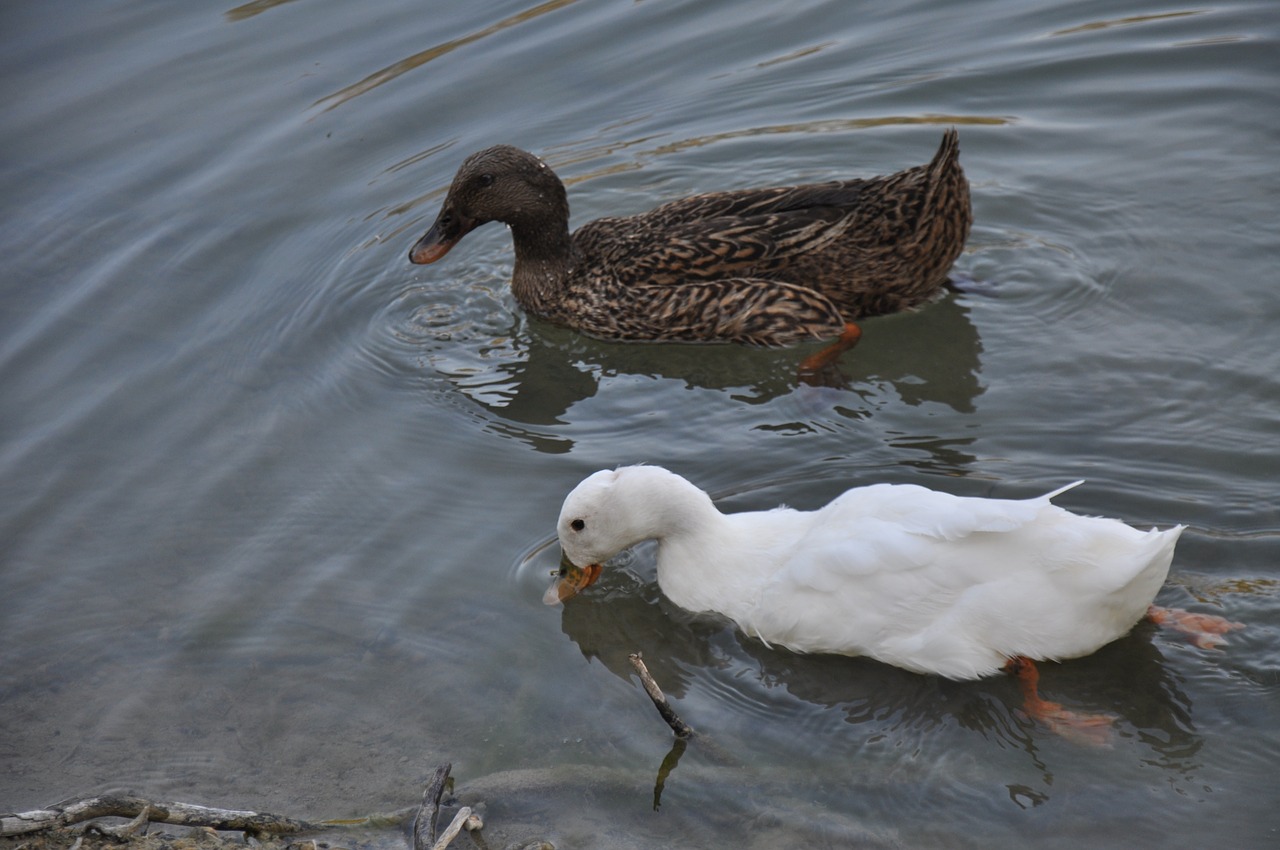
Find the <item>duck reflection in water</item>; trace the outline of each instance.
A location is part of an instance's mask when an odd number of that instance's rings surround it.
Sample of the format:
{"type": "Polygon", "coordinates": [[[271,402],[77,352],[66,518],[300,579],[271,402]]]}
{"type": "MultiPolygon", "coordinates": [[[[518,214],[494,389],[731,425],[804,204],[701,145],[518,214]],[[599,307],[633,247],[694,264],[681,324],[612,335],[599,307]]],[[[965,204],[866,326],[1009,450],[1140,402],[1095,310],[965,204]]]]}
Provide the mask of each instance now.
{"type": "MultiPolygon", "coordinates": [[[[1025,714],[1018,684],[1007,676],[964,682],[912,673],[863,658],[801,654],[765,646],[718,615],[688,613],[664,598],[653,578],[652,546],[644,546],[606,569],[591,590],[561,608],[561,629],[588,660],[593,658],[618,677],[632,683],[636,674],[627,656],[639,651],[657,682],[676,706],[696,688],[729,695],[725,711],[710,719],[682,712],[683,719],[726,751],[731,741],[782,738],[790,752],[857,755],[867,751],[929,752],[956,745],[953,729],[967,730],[1002,748],[1024,752],[1035,782],[1014,764],[1007,780],[1011,800],[1022,807],[1047,801],[1054,790],[1054,767],[1042,752],[1041,725],[1025,714]]],[[[1155,754],[1149,763],[1168,773],[1171,785],[1182,785],[1198,772],[1202,737],[1195,729],[1191,701],[1157,645],[1160,640],[1178,641],[1151,622],[1142,622],[1128,635],[1086,658],[1044,667],[1042,685],[1057,695],[1070,694],[1070,702],[1116,718],[1113,735],[1140,741],[1155,754]]],[[[658,773],[658,794],[688,746],[698,752],[702,742],[675,740],[658,773]]]]}
{"type": "MultiPolygon", "coordinates": [[[[635,375],[679,381],[689,389],[724,391],[758,409],[775,400],[787,400],[772,409],[794,417],[793,427],[804,429],[811,420],[832,416],[863,418],[885,404],[938,404],[960,413],[972,413],[985,388],[981,378],[982,345],[963,295],[949,294],[915,313],[869,320],[864,327],[867,344],[843,369],[848,382],[844,390],[799,386],[794,375],[797,352],[753,350],[722,346],[640,345],[601,342],[537,320],[518,322],[485,348],[482,357],[468,357],[465,369],[441,371],[457,392],[484,410],[496,431],[547,453],[565,453],[574,445],[562,432],[574,406],[597,395],[604,383],[619,376],[635,375]]],[[[918,435],[920,444],[940,467],[955,471],[973,460],[959,446],[971,438],[918,435]]],[[[447,344],[454,347],[464,338],[456,334],[447,344]]]]}

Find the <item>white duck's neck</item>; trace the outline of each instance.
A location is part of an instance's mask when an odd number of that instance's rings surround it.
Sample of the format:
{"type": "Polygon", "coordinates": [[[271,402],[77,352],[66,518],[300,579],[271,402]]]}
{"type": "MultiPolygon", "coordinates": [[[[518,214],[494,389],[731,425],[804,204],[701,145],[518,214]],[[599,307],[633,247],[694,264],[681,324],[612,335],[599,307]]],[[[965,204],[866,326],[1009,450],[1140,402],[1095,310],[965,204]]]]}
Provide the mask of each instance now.
{"type": "Polygon", "coordinates": [[[727,600],[740,599],[744,594],[743,584],[759,580],[744,549],[750,549],[750,542],[743,539],[742,523],[734,521],[720,512],[707,494],[680,477],[662,471],[661,475],[646,476],[637,482],[631,512],[639,539],[656,539],[659,545],[657,572],[659,586],[669,599],[684,609],[697,612],[716,611],[733,616],[727,609],[727,600]]]}

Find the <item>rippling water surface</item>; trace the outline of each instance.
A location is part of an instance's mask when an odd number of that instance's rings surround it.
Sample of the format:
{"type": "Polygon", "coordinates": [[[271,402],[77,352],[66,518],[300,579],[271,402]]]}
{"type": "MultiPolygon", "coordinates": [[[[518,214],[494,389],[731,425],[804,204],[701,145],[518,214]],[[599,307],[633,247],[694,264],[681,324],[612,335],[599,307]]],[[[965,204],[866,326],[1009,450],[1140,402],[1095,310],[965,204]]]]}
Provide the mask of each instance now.
{"type": "Polygon", "coordinates": [[[158,798],[330,818],[413,805],[432,766],[452,760],[460,789],[488,800],[492,842],[537,833],[565,847],[740,846],[1076,847],[1273,846],[1280,824],[1273,793],[1280,743],[1280,326],[1277,141],[1280,10],[1264,0],[1203,7],[1149,3],[619,2],[299,2],[15,4],[3,16],[0,264],[0,809],[19,810],[122,786],[158,798]],[[947,682],[856,659],[796,657],[666,603],[654,584],[652,547],[642,546],[608,571],[599,590],[556,610],[539,602],[559,550],[548,542],[563,494],[596,468],[640,461],[666,464],[718,496],[727,510],[819,505],[851,484],[901,480],[970,495],[1024,496],[1085,477],[1062,504],[1143,524],[1188,524],[1161,601],[1246,622],[1223,652],[1203,652],[1147,624],[1092,657],[1045,670],[1050,698],[1120,716],[1112,748],[1082,748],[1026,721],[1013,681],[947,682]],[[575,225],[699,191],[886,173],[930,158],[946,126],[958,126],[977,222],[957,272],[978,284],[913,313],[865,322],[863,343],[842,361],[847,389],[796,386],[795,365],[808,350],[609,345],[527,318],[509,295],[510,236],[490,225],[430,268],[405,260],[465,154],[501,140],[542,154],[569,183],[575,225]],[[687,748],[653,808],[654,780],[671,742],[626,662],[638,650],[684,717],[711,740],[687,748]]]}

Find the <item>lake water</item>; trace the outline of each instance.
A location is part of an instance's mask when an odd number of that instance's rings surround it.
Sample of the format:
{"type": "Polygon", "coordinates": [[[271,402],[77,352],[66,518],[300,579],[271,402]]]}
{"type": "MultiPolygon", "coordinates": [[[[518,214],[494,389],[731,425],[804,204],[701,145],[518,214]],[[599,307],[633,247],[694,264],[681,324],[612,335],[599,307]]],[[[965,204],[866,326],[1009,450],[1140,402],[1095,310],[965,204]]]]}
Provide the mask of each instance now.
{"type": "Polygon", "coordinates": [[[461,798],[488,801],[489,843],[542,834],[561,847],[1272,847],[1280,829],[1280,238],[1280,5],[1259,0],[1205,6],[1137,0],[1117,3],[564,0],[481,2],[9,3],[0,15],[4,123],[0,127],[0,810],[22,810],[105,790],[321,819],[412,806],[435,765],[452,760],[461,798]],[[539,602],[559,552],[550,542],[562,496],[592,470],[641,460],[674,468],[717,496],[727,510],[819,505],[854,483],[911,482],[966,495],[1027,496],[1085,478],[1060,504],[1145,525],[1188,524],[1161,601],[1246,622],[1223,652],[1206,652],[1148,624],[1090,658],[1044,669],[1046,697],[1119,716],[1112,748],[1083,748],[1025,720],[1011,679],[955,684],[856,659],[808,658],[769,649],[718,620],[681,613],[657,593],[648,546],[563,609],[539,602]],[[465,154],[504,141],[542,154],[569,183],[574,226],[699,191],[881,174],[928,160],[946,126],[958,127],[977,220],[957,273],[981,284],[912,313],[866,321],[863,342],[842,360],[847,389],[796,386],[795,364],[814,349],[609,345],[527,318],[509,295],[510,235],[491,224],[430,268],[406,262],[465,154]],[[625,660],[637,650],[702,741],[690,744],[653,807],[654,780],[672,741],[625,660]]]}

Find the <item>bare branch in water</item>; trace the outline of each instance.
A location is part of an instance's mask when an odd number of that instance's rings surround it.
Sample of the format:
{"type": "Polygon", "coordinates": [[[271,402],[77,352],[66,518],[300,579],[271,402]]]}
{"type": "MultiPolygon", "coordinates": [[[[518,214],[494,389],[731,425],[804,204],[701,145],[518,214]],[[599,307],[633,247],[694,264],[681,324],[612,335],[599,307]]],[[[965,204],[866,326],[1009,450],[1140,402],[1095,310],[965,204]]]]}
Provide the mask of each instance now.
{"type": "Polygon", "coordinates": [[[643,687],[660,714],[678,738],[687,739],[695,735],[694,730],[683,721],[670,705],[665,696],[644,663],[640,653],[631,653],[629,657],[629,661],[638,674],[643,687]]]}

